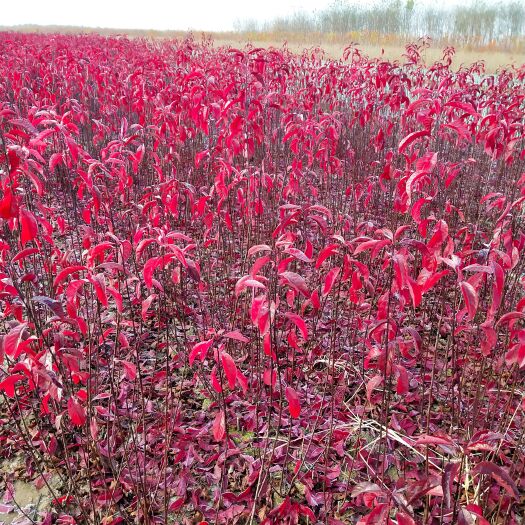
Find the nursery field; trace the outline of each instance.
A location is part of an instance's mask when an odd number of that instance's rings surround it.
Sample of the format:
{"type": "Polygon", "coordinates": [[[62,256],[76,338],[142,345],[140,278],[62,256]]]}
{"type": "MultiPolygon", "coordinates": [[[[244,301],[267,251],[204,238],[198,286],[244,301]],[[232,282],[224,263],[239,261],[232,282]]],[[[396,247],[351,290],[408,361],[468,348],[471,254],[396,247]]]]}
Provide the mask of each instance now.
{"type": "Polygon", "coordinates": [[[520,525],[525,519],[525,66],[488,74],[481,63],[452,69],[454,50],[448,47],[437,62],[424,65],[425,42],[409,44],[399,62],[367,57],[351,46],[336,60],[315,49],[295,54],[285,48],[218,47],[207,41],[0,33],[0,522],[19,524],[121,524],[520,525]]]}

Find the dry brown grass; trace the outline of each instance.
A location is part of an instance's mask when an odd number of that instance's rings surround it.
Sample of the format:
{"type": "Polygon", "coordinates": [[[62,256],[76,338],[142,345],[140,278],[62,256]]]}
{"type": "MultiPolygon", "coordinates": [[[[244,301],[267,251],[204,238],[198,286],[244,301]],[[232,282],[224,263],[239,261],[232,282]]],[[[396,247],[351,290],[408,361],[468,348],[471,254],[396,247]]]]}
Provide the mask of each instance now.
{"type": "MultiPolygon", "coordinates": [[[[352,38],[345,40],[335,35],[323,35],[317,34],[301,35],[297,34],[289,35],[246,33],[210,33],[194,32],[193,36],[198,40],[204,37],[212,38],[215,46],[223,46],[227,45],[240,48],[249,43],[256,47],[282,47],[285,43],[292,52],[302,52],[305,48],[322,47],[328,57],[337,59],[342,57],[344,49],[352,42],[352,38]]],[[[481,60],[485,62],[487,72],[491,73],[502,67],[512,65],[519,67],[525,64],[525,43],[520,41],[510,49],[501,49],[496,45],[491,48],[480,48],[474,49],[457,47],[452,66],[457,68],[463,64],[469,64],[481,60]]],[[[184,39],[190,34],[182,31],[129,30],[125,29],[72,27],[66,26],[33,26],[29,25],[9,28],[0,26],[0,31],[11,30],[27,33],[31,32],[46,33],[65,33],[69,34],[90,33],[96,33],[106,35],[124,34],[131,37],[166,38],[184,39]]],[[[396,39],[375,35],[372,42],[358,38],[353,39],[359,43],[359,47],[362,52],[372,58],[383,56],[386,59],[403,61],[404,45],[394,41],[396,39]]],[[[435,45],[426,50],[423,55],[426,62],[430,64],[442,57],[442,46],[435,45]]]]}
{"type": "MultiPolygon", "coordinates": [[[[482,60],[485,62],[487,72],[491,73],[502,67],[513,65],[519,67],[525,64],[525,53],[517,50],[511,51],[476,49],[457,48],[452,66],[456,68],[482,60]]],[[[319,46],[323,49],[328,57],[337,59],[342,57],[343,53],[349,42],[328,42],[319,39],[308,42],[299,40],[293,41],[286,40],[287,47],[294,52],[300,52],[307,48],[319,46]]],[[[365,54],[372,58],[384,57],[386,59],[404,61],[403,53],[405,52],[405,46],[398,44],[374,44],[364,43],[357,46],[365,54]]],[[[241,35],[237,36],[233,35],[226,38],[222,37],[214,38],[214,44],[218,46],[229,45],[236,47],[242,46],[248,41],[241,35]]],[[[442,48],[433,46],[424,51],[423,56],[426,63],[430,64],[442,58],[442,48]]],[[[281,47],[285,40],[263,40],[253,39],[249,42],[256,47],[281,47]]]]}

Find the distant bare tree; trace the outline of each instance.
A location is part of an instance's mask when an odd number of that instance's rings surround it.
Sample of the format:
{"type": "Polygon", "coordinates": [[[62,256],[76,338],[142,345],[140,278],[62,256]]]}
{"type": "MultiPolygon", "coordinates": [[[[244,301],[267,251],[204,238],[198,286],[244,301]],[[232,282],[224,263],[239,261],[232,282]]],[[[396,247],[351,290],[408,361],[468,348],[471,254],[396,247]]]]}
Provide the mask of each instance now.
{"type": "MultiPolygon", "coordinates": [[[[328,7],[314,13],[298,12],[288,17],[279,17],[264,24],[258,29],[265,32],[294,33],[302,33],[315,32],[345,36],[353,32],[397,37],[404,40],[428,35],[435,40],[448,43],[476,46],[498,45],[503,46],[513,45],[522,48],[525,44],[525,4],[520,0],[513,0],[497,4],[474,0],[448,8],[433,4],[418,4],[416,0],[391,0],[362,5],[349,0],[334,0],[328,7]]],[[[252,32],[255,28],[253,20],[238,24],[238,29],[252,32]]]]}

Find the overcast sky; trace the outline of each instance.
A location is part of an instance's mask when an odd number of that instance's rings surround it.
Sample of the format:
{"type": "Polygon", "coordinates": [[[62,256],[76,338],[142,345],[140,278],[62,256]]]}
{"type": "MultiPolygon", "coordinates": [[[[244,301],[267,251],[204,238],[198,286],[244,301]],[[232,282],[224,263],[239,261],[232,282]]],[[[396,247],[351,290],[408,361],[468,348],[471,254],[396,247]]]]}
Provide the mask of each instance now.
{"type": "MultiPolygon", "coordinates": [[[[232,30],[236,21],[245,19],[268,20],[279,16],[288,15],[300,10],[309,11],[320,10],[332,4],[334,0],[79,0],[1,0],[0,25],[8,26],[25,24],[52,25],[69,25],[89,27],[104,27],[130,29],[160,29],[222,31],[232,30]]],[[[439,5],[455,3],[461,0],[440,0],[439,5]]],[[[433,4],[433,0],[416,0],[416,4],[433,4]]],[[[360,4],[371,3],[374,0],[361,0],[360,4]]]]}
{"type": "Polygon", "coordinates": [[[70,25],[91,27],[131,28],[150,29],[172,29],[183,30],[192,29],[212,31],[232,30],[236,20],[243,19],[267,20],[278,16],[290,14],[302,8],[309,11],[322,8],[331,4],[331,0],[141,0],[83,0],[76,2],[72,0],[3,0],[0,12],[0,25],[36,24],[41,25],[70,25]]]}

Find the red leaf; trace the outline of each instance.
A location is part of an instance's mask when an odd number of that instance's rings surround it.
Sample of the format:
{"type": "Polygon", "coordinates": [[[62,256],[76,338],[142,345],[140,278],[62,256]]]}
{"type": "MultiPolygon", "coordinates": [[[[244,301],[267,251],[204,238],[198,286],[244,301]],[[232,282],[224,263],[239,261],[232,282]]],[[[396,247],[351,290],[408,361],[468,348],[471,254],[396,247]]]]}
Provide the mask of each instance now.
{"type": "Polygon", "coordinates": [[[68,411],[72,424],[78,426],[82,426],[86,421],[86,414],[84,409],[73,397],[69,397],[67,405],[68,405],[68,411]]]}
{"type": "Polygon", "coordinates": [[[61,153],[55,153],[53,154],[52,154],[49,160],[49,169],[52,173],[53,172],[55,171],[55,167],[61,162],[63,162],[63,157],[61,153]]]}
{"type": "Polygon", "coordinates": [[[360,243],[358,247],[354,250],[354,255],[357,255],[362,252],[371,249],[373,250],[371,257],[373,259],[378,252],[384,247],[392,243],[387,239],[381,239],[379,240],[371,240],[360,243]]]}
{"type": "Polygon", "coordinates": [[[33,248],[28,248],[24,249],[19,252],[13,257],[12,262],[16,262],[24,259],[28,256],[36,253],[40,253],[39,249],[33,248]]]}
{"type": "Polygon", "coordinates": [[[331,244],[323,249],[319,254],[316,263],[315,267],[316,269],[320,267],[326,259],[332,255],[336,250],[338,246],[337,244],[331,244]]]}
{"type": "Polygon", "coordinates": [[[371,403],[371,397],[373,390],[375,390],[378,386],[382,384],[383,380],[383,378],[381,375],[377,375],[373,377],[367,382],[366,389],[366,391],[368,402],[371,403]]]}
{"type": "Polygon", "coordinates": [[[62,319],[66,316],[61,302],[50,298],[45,296],[32,296],[32,301],[43,304],[47,307],[58,317],[62,319]]]}
{"type": "Polygon", "coordinates": [[[137,374],[137,370],[135,364],[132,363],[128,361],[122,360],[121,359],[121,363],[124,369],[124,371],[125,375],[128,380],[132,381],[136,378],[137,374]]]}
{"type": "Polygon", "coordinates": [[[159,257],[153,257],[148,260],[145,264],[143,270],[143,277],[147,288],[150,289],[153,285],[152,281],[154,272],[159,263],[159,257]]]}
{"type": "Polygon", "coordinates": [[[90,248],[88,258],[88,266],[92,266],[94,261],[98,258],[100,259],[100,263],[104,261],[104,252],[107,250],[112,250],[115,246],[110,242],[103,242],[97,245],[90,248]]]}
{"type": "Polygon", "coordinates": [[[275,386],[276,384],[277,375],[275,369],[266,369],[263,374],[263,379],[264,383],[268,386],[275,386]]]}
{"type": "Polygon", "coordinates": [[[74,303],[78,292],[80,288],[86,284],[87,280],[82,279],[80,280],[71,281],[68,285],[65,293],[67,302],[70,303],[74,303]]]}
{"type": "Polygon", "coordinates": [[[265,295],[260,295],[253,298],[251,306],[250,313],[251,319],[253,324],[256,324],[259,317],[267,311],[265,307],[266,297],[265,295]]]}
{"type": "Polygon", "coordinates": [[[305,322],[299,315],[289,312],[288,312],[284,315],[293,322],[298,328],[301,332],[303,338],[306,342],[308,339],[308,332],[307,327],[305,322]]]}
{"type": "Polygon", "coordinates": [[[366,516],[365,520],[366,525],[386,525],[390,506],[386,503],[381,503],[376,505],[372,511],[366,516]]]}
{"type": "Polygon", "coordinates": [[[213,427],[213,436],[216,441],[220,441],[224,438],[226,425],[225,416],[224,411],[220,410],[217,414],[214,420],[213,427]]]}
{"type": "Polygon", "coordinates": [[[186,264],[187,262],[186,270],[189,276],[192,280],[196,282],[200,282],[200,270],[196,263],[191,259],[187,258],[186,259],[186,264]]]}
{"type": "Polygon", "coordinates": [[[25,208],[20,208],[19,215],[21,227],[21,242],[22,246],[36,237],[38,233],[38,225],[34,215],[29,211],[25,208]]]}
{"type": "Polygon", "coordinates": [[[288,271],[280,273],[280,277],[281,277],[287,281],[290,286],[298,291],[302,294],[307,298],[309,298],[310,294],[307,286],[305,280],[301,276],[296,273],[288,271]]]}
{"type": "Polygon", "coordinates": [[[271,247],[265,244],[259,244],[261,245],[256,245],[251,247],[248,251],[248,256],[250,256],[261,251],[272,251],[271,247]]]}
{"type": "Polygon", "coordinates": [[[251,275],[246,275],[248,276],[241,277],[237,282],[235,286],[235,294],[237,298],[247,287],[265,289],[265,285],[252,277],[251,275]]]}
{"type": "Polygon", "coordinates": [[[298,249],[291,247],[283,252],[290,255],[303,262],[309,263],[312,262],[312,259],[306,256],[305,253],[298,249]]]}
{"type": "Polygon", "coordinates": [[[420,304],[422,299],[422,295],[423,291],[421,286],[408,275],[407,276],[407,285],[413,304],[414,308],[417,308],[420,304]]]}
{"type": "Polygon", "coordinates": [[[290,415],[293,419],[299,417],[301,409],[298,395],[296,391],[291,387],[287,386],[285,392],[286,398],[288,402],[290,415]]]}
{"type": "Polygon", "coordinates": [[[231,331],[224,334],[224,337],[236,340],[244,343],[248,343],[249,339],[244,336],[240,331],[236,330],[235,331],[231,331]]]}
{"type": "Polygon", "coordinates": [[[435,286],[440,279],[448,274],[449,274],[449,270],[445,270],[441,271],[431,275],[422,285],[422,292],[424,293],[426,292],[435,286]]]}
{"type": "Polygon", "coordinates": [[[396,515],[397,523],[399,525],[416,525],[416,523],[412,517],[407,514],[400,511],[398,511],[396,515]]]}
{"type": "Polygon", "coordinates": [[[275,357],[275,355],[272,350],[271,339],[270,334],[268,333],[264,336],[263,343],[263,350],[266,356],[271,357],[275,357]]]}
{"type": "Polygon", "coordinates": [[[419,138],[430,135],[430,132],[427,130],[421,130],[409,134],[400,141],[398,148],[399,153],[401,153],[413,142],[419,138]]]}
{"type": "Polygon", "coordinates": [[[71,266],[66,268],[59,272],[59,273],[55,278],[53,284],[55,288],[69,275],[76,272],[83,270],[87,270],[88,269],[84,266],[76,265],[75,266],[71,266]]]}
{"type": "Polygon", "coordinates": [[[217,368],[215,365],[212,369],[210,376],[211,383],[214,389],[220,394],[223,390],[221,384],[217,376],[217,368]]]}
{"type": "Polygon", "coordinates": [[[18,350],[21,340],[24,329],[27,327],[27,323],[21,323],[11,330],[4,336],[3,341],[3,349],[6,354],[11,357],[14,358],[18,357],[18,350]]]}
{"type": "Polygon", "coordinates": [[[195,358],[199,357],[201,361],[205,361],[204,360],[209,349],[213,343],[213,338],[205,341],[197,343],[190,352],[189,357],[189,362],[190,366],[194,363],[195,358]]]}
{"type": "Polygon", "coordinates": [[[408,375],[405,367],[400,365],[396,365],[396,370],[398,374],[398,378],[396,388],[396,394],[405,394],[409,389],[408,375]]]}
{"type": "Polygon", "coordinates": [[[523,368],[525,365],[525,344],[518,343],[514,345],[506,352],[505,357],[505,361],[508,366],[510,366],[515,363],[518,364],[519,368],[523,368]]]}
{"type": "Polygon", "coordinates": [[[181,497],[177,499],[170,504],[168,510],[172,511],[176,511],[180,509],[184,504],[185,500],[185,497],[181,497]]]}
{"type": "Polygon", "coordinates": [[[468,314],[468,320],[472,320],[476,313],[478,306],[478,295],[475,289],[470,283],[464,281],[460,283],[461,290],[467,308],[468,314]]]}
{"type": "Polygon", "coordinates": [[[74,162],[76,163],[78,162],[79,148],[78,144],[69,136],[65,136],[65,140],[74,162]]]}
{"type": "Polygon", "coordinates": [[[445,220],[440,220],[436,225],[434,229],[434,233],[428,242],[427,245],[428,250],[435,252],[443,243],[448,236],[449,228],[448,230],[448,225],[445,220]]]}
{"type": "Polygon", "coordinates": [[[314,291],[311,295],[310,299],[313,307],[315,310],[319,310],[321,305],[319,298],[319,295],[318,290],[314,290],[314,291]]]}
{"type": "Polygon", "coordinates": [[[205,157],[209,155],[209,151],[208,150],[204,150],[200,152],[198,152],[195,156],[195,167],[198,168],[205,157]]]}
{"type": "Polygon", "coordinates": [[[439,445],[454,445],[453,441],[449,437],[430,436],[432,435],[423,434],[418,437],[415,444],[420,445],[432,444],[439,445]]]}
{"type": "Polygon", "coordinates": [[[115,301],[118,313],[122,313],[123,311],[123,302],[122,295],[113,287],[108,285],[107,290],[113,297],[115,301]]]}
{"type": "Polygon", "coordinates": [[[501,487],[503,487],[508,494],[516,499],[519,499],[520,494],[516,484],[507,471],[494,463],[487,461],[483,461],[475,467],[474,471],[480,474],[487,475],[491,475],[501,487]]]}
{"type": "Polygon", "coordinates": [[[228,353],[223,351],[221,354],[221,361],[230,389],[233,389],[235,386],[237,374],[237,368],[233,359],[228,353]]]}
{"type": "Polygon", "coordinates": [[[254,276],[258,274],[259,270],[263,267],[271,260],[270,256],[266,255],[266,256],[259,257],[254,263],[251,268],[249,272],[251,276],[254,276]]]}
{"type": "Polygon", "coordinates": [[[151,305],[153,301],[157,296],[156,294],[151,294],[143,301],[142,302],[141,309],[141,313],[142,319],[146,320],[146,316],[151,305]]]}
{"type": "Polygon", "coordinates": [[[470,504],[465,507],[461,507],[459,511],[457,521],[458,525],[490,525],[488,521],[482,516],[482,511],[478,505],[470,504]]]}
{"type": "Polygon", "coordinates": [[[237,380],[243,391],[245,395],[248,389],[248,379],[242,373],[238,368],[237,371],[237,380]]]}
{"type": "Polygon", "coordinates": [[[298,504],[297,507],[297,511],[299,515],[307,516],[312,522],[313,523],[316,521],[316,517],[313,511],[308,507],[306,505],[298,504]]]}
{"type": "Polygon", "coordinates": [[[333,287],[334,284],[340,271],[340,267],[336,267],[331,269],[328,273],[325,278],[322,294],[323,296],[327,296],[330,292],[333,287]]]}
{"type": "Polygon", "coordinates": [[[374,483],[364,481],[356,484],[353,489],[351,493],[351,497],[354,498],[364,493],[373,493],[378,495],[383,493],[378,485],[374,483]]]}
{"type": "Polygon", "coordinates": [[[4,391],[9,398],[13,398],[15,393],[15,383],[20,380],[25,378],[25,376],[21,374],[15,374],[9,376],[0,383],[0,391],[4,391]]]}
{"type": "Polygon", "coordinates": [[[103,273],[99,273],[90,278],[89,279],[93,286],[95,290],[98,299],[103,306],[108,306],[108,300],[106,292],[106,285],[103,273]]]}
{"type": "Polygon", "coordinates": [[[4,219],[10,219],[16,217],[18,210],[18,203],[11,190],[8,188],[4,190],[4,195],[2,199],[0,199],[0,217],[4,219]]]}
{"type": "Polygon", "coordinates": [[[452,502],[452,497],[453,485],[454,479],[457,474],[459,470],[460,464],[459,462],[450,462],[445,465],[443,473],[441,484],[443,492],[445,508],[447,509],[451,508],[452,502]]]}
{"type": "Polygon", "coordinates": [[[517,319],[525,319],[525,312],[512,311],[505,314],[500,318],[496,324],[496,328],[497,327],[508,322],[510,322],[517,319]]]}

